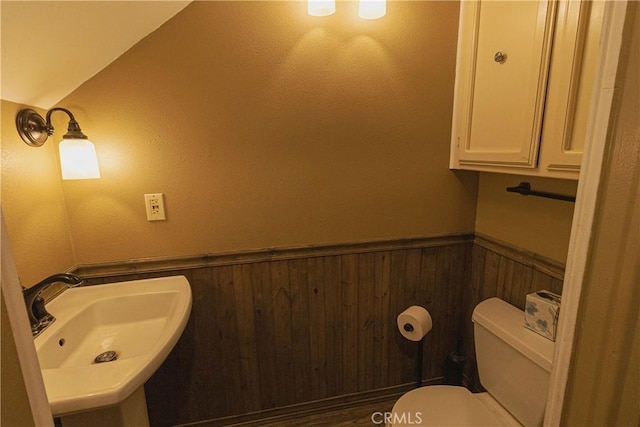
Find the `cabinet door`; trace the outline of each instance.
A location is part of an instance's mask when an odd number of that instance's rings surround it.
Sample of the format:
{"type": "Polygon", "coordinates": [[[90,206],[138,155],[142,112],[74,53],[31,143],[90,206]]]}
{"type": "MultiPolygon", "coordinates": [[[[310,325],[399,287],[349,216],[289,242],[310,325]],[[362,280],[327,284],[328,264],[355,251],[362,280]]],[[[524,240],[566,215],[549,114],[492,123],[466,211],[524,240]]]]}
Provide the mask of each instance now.
{"type": "Polygon", "coordinates": [[[590,108],[597,65],[597,58],[604,14],[604,2],[576,1],[563,0],[559,2],[551,63],[541,147],[540,168],[550,172],[579,172],[588,126],[588,117],[590,108]]]}
{"type": "Polygon", "coordinates": [[[549,1],[463,1],[461,7],[452,144],[456,147],[458,166],[473,169],[472,165],[488,165],[525,168],[536,168],[544,106],[555,8],[555,2],[549,1]]]}

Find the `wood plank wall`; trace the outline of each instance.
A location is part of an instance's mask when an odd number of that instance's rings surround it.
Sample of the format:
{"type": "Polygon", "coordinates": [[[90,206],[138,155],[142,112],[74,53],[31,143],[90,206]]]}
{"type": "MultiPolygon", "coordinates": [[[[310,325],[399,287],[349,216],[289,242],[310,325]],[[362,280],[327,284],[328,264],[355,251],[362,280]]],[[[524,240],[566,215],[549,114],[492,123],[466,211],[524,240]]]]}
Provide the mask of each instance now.
{"type": "Polygon", "coordinates": [[[434,327],[425,339],[424,378],[437,383],[444,374],[446,355],[456,348],[459,338],[470,363],[466,363],[465,375],[471,388],[478,388],[470,318],[473,306],[483,299],[497,295],[522,308],[526,293],[543,288],[558,292],[561,288],[560,273],[531,254],[527,254],[486,238],[463,235],[444,237],[321,247],[261,251],[206,256],[179,260],[143,260],[121,264],[79,267],[77,272],[94,284],[179,274],[186,275],[192,287],[193,305],[191,317],[182,337],[167,360],[145,386],[151,425],[166,426],[218,419],[243,414],[256,413],[344,396],[368,396],[375,391],[413,384],[417,344],[402,338],[396,327],[396,316],[407,307],[416,304],[426,307],[433,317],[434,327]]]}

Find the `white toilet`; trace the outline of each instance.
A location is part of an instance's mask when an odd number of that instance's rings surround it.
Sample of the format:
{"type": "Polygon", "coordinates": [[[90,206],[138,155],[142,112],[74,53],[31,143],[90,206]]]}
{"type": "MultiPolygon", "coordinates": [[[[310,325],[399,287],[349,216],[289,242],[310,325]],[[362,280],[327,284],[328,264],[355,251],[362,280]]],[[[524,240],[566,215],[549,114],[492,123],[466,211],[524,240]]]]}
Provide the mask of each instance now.
{"type": "Polygon", "coordinates": [[[480,380],[487,393],[471,393],[465,387],[449,386],[428,386],[415,389],[402,396],[393,407],[389,425],[396,427],[403,426],[488,426],[541,426],[543,421],[554,346],[553,342],[523,327],[524,312],[497,298],[491,298],[478,304],[473,313],[475,348],[480,380]]]}

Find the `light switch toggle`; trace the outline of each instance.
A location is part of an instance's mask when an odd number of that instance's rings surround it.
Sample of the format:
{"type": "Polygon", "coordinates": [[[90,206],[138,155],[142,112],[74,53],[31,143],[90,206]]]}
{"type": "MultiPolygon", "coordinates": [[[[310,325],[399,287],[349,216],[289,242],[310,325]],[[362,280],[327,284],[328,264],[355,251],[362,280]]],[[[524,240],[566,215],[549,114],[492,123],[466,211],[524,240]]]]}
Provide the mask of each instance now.
{"type": "Polygon", "coordinates": [[[147,217],[147,221],[151,221],[166,220],[165,210],[164,203],[164,198],[163,193],[154,193],[150,194],[144,194],[147,217]]]}

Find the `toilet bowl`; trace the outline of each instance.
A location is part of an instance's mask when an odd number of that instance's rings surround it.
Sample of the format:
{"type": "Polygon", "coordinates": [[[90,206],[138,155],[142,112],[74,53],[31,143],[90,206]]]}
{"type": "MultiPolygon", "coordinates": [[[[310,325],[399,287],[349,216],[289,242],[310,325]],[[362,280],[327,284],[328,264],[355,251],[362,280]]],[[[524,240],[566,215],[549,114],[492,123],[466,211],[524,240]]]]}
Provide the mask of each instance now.
{"type": "Polygon", "coordinates": [[[465,387],[435,385],[415,389],[405,394],[396,403],[391,412],[391,426],[395,427],[412,425],[419,426],[522,426],[519,422],[487,393],[471,393],[465,387]]]}
{"type": "Polygon", "coordinates": [[[387,427],[415,426],[541,426],[543,421],[554,346],[552,342],[523,327],[524,312],[497,298],[491,298],[476,305],[472,318],[474,325],[474,337],[480,382],[487,391],[483,393],[472,393],[464,387],[450,386],[428,386],[415,389],[403,395],[395,404],[387,427]]]}

